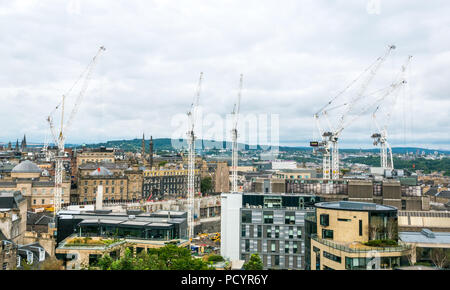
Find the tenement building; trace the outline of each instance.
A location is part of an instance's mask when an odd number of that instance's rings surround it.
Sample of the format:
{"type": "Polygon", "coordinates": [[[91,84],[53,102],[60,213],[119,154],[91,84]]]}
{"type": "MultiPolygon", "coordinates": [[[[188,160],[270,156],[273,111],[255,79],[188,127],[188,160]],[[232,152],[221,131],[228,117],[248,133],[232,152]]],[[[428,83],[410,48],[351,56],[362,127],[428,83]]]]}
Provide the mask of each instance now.
{"type": "Polygon", "coordinates": [[[90,203],[96,201],[97,189],[99,185],[103,185],[103,197],[104,201],[120,201],[131,200],[134,198],[128,194],[128,180],[126,175],[117,173],[115,174],[104,167],[98,167],[97,169],[92,171],[89,175],[85,175],[79,176],[78,190],[79,202],[85,202],[90,203]]]}
{"type": "Polygon", "coordinates": [[[309,214],[306,220],[307,238],[307,269],[316,270],[390,269],[407,265],[410,247],[398,244],[397,210],[395,207],[363,202],[339,201],[335,202],[325,202],[317,203],[315,214],[309,214]]]}
{"type": "Polygon", "coordinates": [[[305,269],[305,225],[304,221],[306,214],[314,211],[314,204],[319,201],[319,197],[299,194],[255,193],[229,193],[222,194],[221,239],[221,255],[230,260],[249,260],[251,254],[256,253],[261,257],[265,269],[305,269]]]}
{"type": "MultiPolygon", "coordinates": [[[[183,168],[176,168],[172,169],[166,168],[146,170],[143,171],[143,182],[142,197],[145,199],[163,198],[165,196],[181,197],[186,196],[187,192],[186,183],[187,185],[188,170],[183,168]]],[[[199,169],[195,169],[195,175],[194,184],[196,193],[200,192],[200,183],[201,181],[199,169]]]]}
{"type": "Polygon", "coordinates": [[[76,156],[77,163],[77,167],[78,167],[82,164],[87,163],[114,163],[115,161],[115,156],[114,149],[110,148],[102,147],[98,148],[89,149],[85,148],[84,147],[82,151],[77,151],[76,156]]]}

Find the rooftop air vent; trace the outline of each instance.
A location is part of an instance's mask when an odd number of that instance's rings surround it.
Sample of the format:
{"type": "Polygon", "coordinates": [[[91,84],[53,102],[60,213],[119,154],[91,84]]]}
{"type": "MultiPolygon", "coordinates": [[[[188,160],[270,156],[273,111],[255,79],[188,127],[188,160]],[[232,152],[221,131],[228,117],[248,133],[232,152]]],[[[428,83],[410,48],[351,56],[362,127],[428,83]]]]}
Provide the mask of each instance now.
{"type": "Polygon", "coordinates": [[[431,230],[427,229],[422,229],[421,233],[427,237],[430,238],[435,238],[435,235],[431,230]]]}

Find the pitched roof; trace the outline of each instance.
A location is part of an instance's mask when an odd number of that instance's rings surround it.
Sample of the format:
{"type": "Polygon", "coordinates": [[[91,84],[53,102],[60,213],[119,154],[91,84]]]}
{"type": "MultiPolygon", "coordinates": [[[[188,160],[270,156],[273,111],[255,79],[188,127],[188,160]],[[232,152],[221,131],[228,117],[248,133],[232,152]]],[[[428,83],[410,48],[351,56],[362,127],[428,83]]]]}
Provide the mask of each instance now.
{"type": "Polygon", "coordinates": [[[100,166],[102,167],[99,167],[95,170],[93,171],[88,175],[93,176],[112,176],[113,174],[113,173],[104,167],[100,166]]]}
{"type": "Polygon", "coordinates": [[[450,192],[449,190],[446,190],[442,191],[436,194],[437,197],[448,198],[450,199],[450,192]]]}

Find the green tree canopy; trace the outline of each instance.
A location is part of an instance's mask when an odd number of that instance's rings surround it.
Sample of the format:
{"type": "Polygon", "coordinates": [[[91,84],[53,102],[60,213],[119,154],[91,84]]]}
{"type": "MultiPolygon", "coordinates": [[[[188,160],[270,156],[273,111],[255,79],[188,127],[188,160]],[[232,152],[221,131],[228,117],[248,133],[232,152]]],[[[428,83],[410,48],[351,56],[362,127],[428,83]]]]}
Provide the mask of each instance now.
{"type": "Polygon", "coordinates": [[[186,248],[180,247],[170,244],[161,248],[149,249],[148,252],[143,251],[135,257],[132,252],[127,248],[124,255],[121,258],[114,260],[107,254],[100,258],[95,268],[98,268],[104,270],[203,270],[212,269],[203,260],[192,257],[190,251],[186,248]]]}
{"type": "Polygon", "coordinates": [[[252,254],[248,262],[243,265],[244,270],[263,270],[263,264],[258,254],[252,254]]]}
{"type": "Polygon", "coordinates": [[[208,176],[208,177],[203,178],[201,181],[201,192],[204,193],[210,192],[213,188],[212,183],[212,178],[208,176]]]}

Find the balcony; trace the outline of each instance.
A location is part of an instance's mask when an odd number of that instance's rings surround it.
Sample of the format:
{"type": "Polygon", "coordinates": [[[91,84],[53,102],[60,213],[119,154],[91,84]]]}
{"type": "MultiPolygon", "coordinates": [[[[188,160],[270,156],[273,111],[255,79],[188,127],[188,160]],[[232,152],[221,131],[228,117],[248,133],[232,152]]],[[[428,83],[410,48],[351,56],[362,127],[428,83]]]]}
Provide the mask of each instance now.
{"type": "Polygon", "coordinates": [[[391,247],[370,247],[358,242],[345,244],[343,243],[338,243],[330,240],[318,238],[317,234],[312,234],[311,239],[316,241],[322,244],[338,250],[350,253],[367,253],[372,251],[383,252],[408,252],[411,248],[410,246],[402,245],[391,247]]]}

